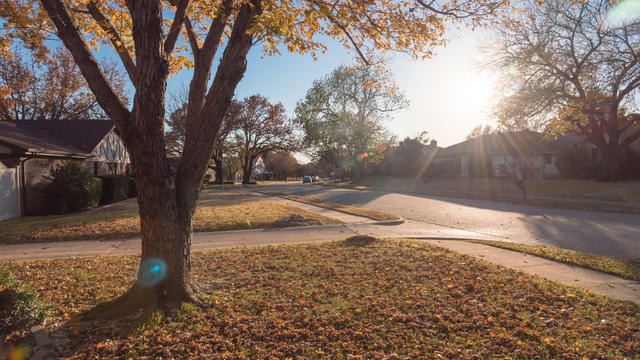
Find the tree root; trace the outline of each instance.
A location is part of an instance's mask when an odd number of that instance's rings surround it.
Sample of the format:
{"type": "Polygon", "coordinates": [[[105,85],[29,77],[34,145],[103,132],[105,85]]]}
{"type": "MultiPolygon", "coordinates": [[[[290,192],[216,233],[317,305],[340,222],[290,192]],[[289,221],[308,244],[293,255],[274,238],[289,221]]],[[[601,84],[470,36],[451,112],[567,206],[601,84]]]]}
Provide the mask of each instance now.
{"type": "Polygon", "coordinates": [[[150,318],[153,313],[157,311],[161,311],[168,317],[173,317],[180,308],[183,302],[188,302],[193,303],[198,306],[204,306],[203,302],[195,296],[191,286],[181,290],[175,289],[167,290],[167,284],[161,287],[146,287],[135,284],[122,295],[112,300],[97,305],[91,309],[83,313],[79,314],[77,320],[81,322],[106,321],[116,321],[125,320],[126,322],[138,324],[143,322],[150,318]]]}

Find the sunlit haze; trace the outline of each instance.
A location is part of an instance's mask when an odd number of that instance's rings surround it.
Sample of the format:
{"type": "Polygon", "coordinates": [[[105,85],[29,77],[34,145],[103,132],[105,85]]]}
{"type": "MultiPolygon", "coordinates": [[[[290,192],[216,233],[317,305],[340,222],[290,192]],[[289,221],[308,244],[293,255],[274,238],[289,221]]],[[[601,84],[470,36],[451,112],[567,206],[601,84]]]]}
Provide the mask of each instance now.
{"type": "MultiPolygon", "coordinates": [[[[410,60],[398,54],[390,62],[390,68],[400,89],[404,92],[410,102],[409,107],[394,114],[393,119],[386,124],[387,128],[400,139],[406,136],[414,136],[422,131],[427,131],[430,138],[437,140],[440,146],[447,146],[463,140],[478,124],[492,123],[491,110],[496,98],[493,89],[495,77],[485,72],[478,71],[478,62],[483,55],[479,47],[481,35],[470,31],[460,31],[449,34],[450,43],[446,47],[438,48],[436,57],[423,61],[410,60]]],[[[250,53],[246,75],[238,87],[236,96],[240,98],[258,93],[267,97],[273,102],[282,102],[292,117],[297,100],[303,97],[313,81],[327,74],[341,64],[353,64],[353,56],[338,45],[330,45],[328,52],[315,61],[309,56],[286,54],[263,58],[261,52],[255,49],[250,53]]],[[[184,71],[168,81],[168,92],[175,92],[188,86],[191,75],[191,71],[184,71]]],[[[308,161],[304,156],[296,156],[302,161],[308,161]]]]}

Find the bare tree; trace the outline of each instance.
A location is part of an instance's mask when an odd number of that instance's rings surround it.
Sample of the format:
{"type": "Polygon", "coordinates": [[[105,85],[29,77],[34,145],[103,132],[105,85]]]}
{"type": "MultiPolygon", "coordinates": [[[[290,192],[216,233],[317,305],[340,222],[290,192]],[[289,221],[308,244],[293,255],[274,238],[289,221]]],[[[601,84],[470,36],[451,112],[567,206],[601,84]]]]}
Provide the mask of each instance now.
{"type": "Polygon", "coordinates": [[[603,180],[617,180],[621,179],[620,164],[624,150],[634,141],[640,138],[640,129],[634,127],[640,116],[632,113],[638,111],[637,95],[640,82],[640,20],[616,27],[609,25],[605,18],[612,5],[608,0],[595,0],[584,2],[553,0],[538,4],[530,3],[519,27],[504,28],[500,37],[501,45],[491,58],[490,65],[505,72],[505,89],[512,93],[501,101],[497,111],[501,124],[508,128],[544,128],[553,133],[561,133],[569,129],[587,135],[603,155],[599,178],[603,180]]]}
{"type": "Polygon", "coordinates": [[[253,174],[255,162],[262,154],[271,151],[293,151],[299,149],[299,143],[294,135],[295,126],[286,116],[284,107],[281,103],[271,104],[266,98],[259,95],[252,95],[239,102],[239,109],[234,113],[237,118],[238,129],[235,134],[238,152],[241,161],[243,172],[243,183],[248,183],[253,174]]]}
{"type": "MultiPolygon", "coordinates": [[[[72,58],[65,49],[57,49],[44,59],[40,59],[24,50],[19,57],[8,54],[0,54],[0,88],[8,89],[8,93],[0,101],[0,120],[28,120],[97,119],[106,119],[107,115],[102,110],[72,58]]],[[[124,74],[120,72],[114,63],[103,62],[103,67],[107,76],[116,89],[123,102],[128,102],[125,86],[124,74]]]]}
{"type": "Polygon", "coordinates": [[[482,124],[477,126],[466,136],[466,140],[479,137],[485,135],[491,134],[497,131],[497,129],[496,129],[489,124],[482,125],[482,124]]]}

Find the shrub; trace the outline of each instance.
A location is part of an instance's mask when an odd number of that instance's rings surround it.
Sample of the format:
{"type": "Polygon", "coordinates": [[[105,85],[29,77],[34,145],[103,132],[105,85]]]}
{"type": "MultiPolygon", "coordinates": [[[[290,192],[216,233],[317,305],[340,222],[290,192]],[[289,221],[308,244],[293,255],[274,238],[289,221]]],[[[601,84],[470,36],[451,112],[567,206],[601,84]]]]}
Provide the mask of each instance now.
{"type": "Polygon", "coordinates": [[[129,192],[129,177],[126,175],[110,175],[101,177],[102,181],[102,193],[101,204],[108,204],[127,199],[129,192]]]}
{"type": "Polygon", "coordinates": [[[6,271],[0,272],[0,312],[0,335],[7,334],[16,331],[25,330],[40,323],[44,320],[47,310],[46,306],[42,302],[35,294],[32,290],[21,288],[14,283],[6,271]]]}
{"type": "Polygon", "coordinates": [[[636,152],[632,150],[629,150],[624,153],[623,158],[621,164],[621,171],[623,178],[628,179],[640,179],[640,153],[636,152]]]}
{"type": "Polygon", "coordinates": [[[236,183],[233,181],[225,181],[224,184],[227,185],[233,185],[236,183]]]}
{"type": "Polygon", "coordinates": [[[84,164],[78,161],[68,161],[52,166],[50,174],[51,183],[48,188],[53,198],[53,212],[64,214],[69,211],[84,210],[88,208],[97,206],[100,198],[101,186],[100,180],[92,177],[84,164]]]}
{"type": "Polygon", "coordinates": [[[136,185],[135,180],[133,177],[129,177],[129,183],[128,198],[133,198],[137,197],[137,189],[136,185]]]}
{"type": "Polygon", "coordinates": [[[588,179],[596,177],[599,169],[598,165],[591,162],[588,152],[584,149],[576,148],[571,148],[558,153],[557,159],[555,164],[562,176],[566,178],[579,179],[588,179]]]}
{"type": "Polygon", "coordinates": [[[102,179],[95,177],[90,178],[87,186],[88,194],[88,207],[94,207],[98,206],[101,198],[102,192],[102,179]]]}

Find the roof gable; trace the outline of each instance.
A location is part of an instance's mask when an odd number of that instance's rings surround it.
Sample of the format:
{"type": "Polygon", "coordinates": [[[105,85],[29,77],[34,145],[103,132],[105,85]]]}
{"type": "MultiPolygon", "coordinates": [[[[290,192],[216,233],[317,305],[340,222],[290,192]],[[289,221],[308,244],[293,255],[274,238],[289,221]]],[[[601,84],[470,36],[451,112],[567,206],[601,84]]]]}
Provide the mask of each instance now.
{"type": "Polygon", "coordinates": [[[18,121],[0,121],[0,141],[10,144],[28,151],[34,151],[75,154],[90,154],[101,141],[113,128],[113,123],[109,120],[22,120],[18,121]]]}
{"type": "Polygon", "coordinates": [[[554,140],[546,139],[543,134],[531,131],[521,131],[517,132],[497,133],[484,135],[464,141],[441,150],[438,154],[440,156],[450,156],[456,154],[463,154],[468,153],[488,155],[511,154],[516,155],[533,154],[556,153],[560,151],[585,140],[586,136],[573,135],[561,136],[554,140]]]}

